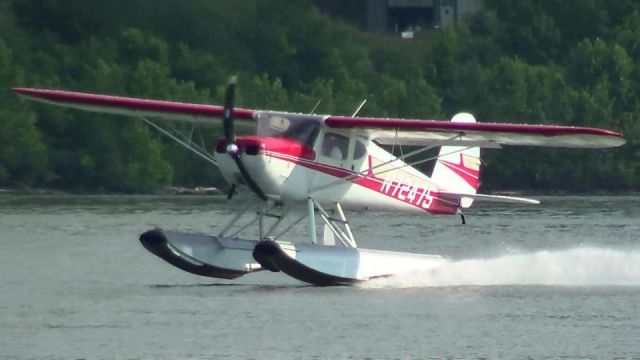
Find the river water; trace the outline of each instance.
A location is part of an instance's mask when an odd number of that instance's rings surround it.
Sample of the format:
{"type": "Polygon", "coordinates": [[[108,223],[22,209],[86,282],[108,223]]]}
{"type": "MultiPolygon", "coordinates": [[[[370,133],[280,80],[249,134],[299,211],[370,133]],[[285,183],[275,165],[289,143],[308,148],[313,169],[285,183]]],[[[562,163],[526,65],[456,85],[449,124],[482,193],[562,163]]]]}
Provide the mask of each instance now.
{"type": "MultiPolygon", "coordinates": [[[[148,253],[136,240],[140,232],[155,227],[198,232],[214,232],[233,209],[222,197],[89,196],[0,196],[0,358],[5,359],[479,359],[491,358],[576,359],[640,358],[640,197],[543,197],[539,206],[481,205],[468,213],[465,227],[457,217],[434,217],[402,214],[348,213],[360,247],[445,255],[448,263],[435,271],[396,278],[377,280],[361,286],[321,288],[306,285],[280,274],[261,272],[232,281],[210,279],[184,273],[148,253]]],[[[303,240],[304,229],[292,232],[303,240]]]]}

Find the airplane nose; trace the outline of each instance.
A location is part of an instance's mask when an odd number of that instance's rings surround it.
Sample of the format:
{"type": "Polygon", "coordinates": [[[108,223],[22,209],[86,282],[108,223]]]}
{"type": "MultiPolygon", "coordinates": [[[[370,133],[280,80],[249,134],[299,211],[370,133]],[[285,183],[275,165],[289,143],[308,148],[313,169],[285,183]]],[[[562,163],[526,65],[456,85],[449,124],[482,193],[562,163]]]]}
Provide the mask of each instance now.
{"type": "Polygon", "coordinates": [[[263,147],[263,145],[259,143],[250,143],[245,145],[245,153],[248,155],[257,155],[259,152],[261,147],[263,147]]]}
{"type": "Polygon", "coordinates": [[[226,153],[230,154],[234,154],[239,152],[243,154],[250,155],[259,155],[260,149],[264,148],[264,144],[256,139],[248,139],[240,137],[236,139],[236,143],[227,145],[226,139],[221,139],[217,142],[216,147],[216,152],[222,154],[226,153]]]}

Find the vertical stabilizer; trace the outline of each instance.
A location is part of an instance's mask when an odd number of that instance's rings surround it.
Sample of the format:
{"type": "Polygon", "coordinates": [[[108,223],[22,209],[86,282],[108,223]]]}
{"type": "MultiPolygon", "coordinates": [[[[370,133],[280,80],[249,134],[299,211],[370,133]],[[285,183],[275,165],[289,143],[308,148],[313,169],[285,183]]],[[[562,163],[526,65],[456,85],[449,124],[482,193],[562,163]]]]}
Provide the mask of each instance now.
{"type": "MultiPolygon", "coordinates": [[[[442,146],[432,174],[432,179],[442,190],[452,192],[464,194],[476,194],[479,185],[480,167],[480,147],[475,147],[471,148],[451,146],[442,146]]],[[[472,114],[464,113],[459,113],[452,118],[451,122],[465,122],[467,123],[476,122],[472,114]]],[[[473,200],[469,198],[463,198],[461,206],[464,208],[470,207],[473,200]]]]}

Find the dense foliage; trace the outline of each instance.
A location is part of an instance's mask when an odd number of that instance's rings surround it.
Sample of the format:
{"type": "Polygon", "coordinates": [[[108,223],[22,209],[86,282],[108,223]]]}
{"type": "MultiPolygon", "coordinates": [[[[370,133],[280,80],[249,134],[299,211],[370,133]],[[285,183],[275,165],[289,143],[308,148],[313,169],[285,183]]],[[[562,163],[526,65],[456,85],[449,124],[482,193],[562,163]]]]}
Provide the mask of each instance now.
{"type": "MultiPolygon", "coordinates": [[[[217,171],[136,120],[113,121],[113,116],[67,110],[18,100],[10,91],[11,86],[35,86],[220,104],[225,81],[230,74],[239,74],[239,106],[308,112],[319,98],[323,100],[317,112],[350,113],[364,97],[369,100],[362,113],[369,115],[445,119],[462,110],[474,113],[479,121],[550,123],[604,127],[624,132],[629,143],[624,147],[605,151],[583,150],[578,151],[531,149],[486,150],[484,189],[596,191],[640,190],[640,4],[633,0],[535,1],[487,0],[485,11],[452,28],[420,34],[418,39],[409,43],[396,37],[361,33],[354,27],[332,21],[308,0],[187,1],[157,0],[108,1],[96,0],[16,0],[0,3],[0,186],[44,186],[71,190],[145,192],[167,185],[221,184],[217,171]]],[[[203,129],[202,135],[210,148],[218,130],[203,129]]]]}

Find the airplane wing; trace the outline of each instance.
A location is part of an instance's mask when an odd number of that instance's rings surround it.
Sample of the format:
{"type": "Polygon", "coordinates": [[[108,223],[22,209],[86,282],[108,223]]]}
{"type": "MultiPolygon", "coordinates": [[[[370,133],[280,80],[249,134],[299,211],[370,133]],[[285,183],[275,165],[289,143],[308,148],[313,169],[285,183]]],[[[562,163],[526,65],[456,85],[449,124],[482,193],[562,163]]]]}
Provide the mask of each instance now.
{"type": "MultiPolygon", "coordinates": [[[[66,107],[96,112],[150,118],[206,124],[222,124],[217,120],[222,118],[224,106],[195,104],[117,96],[55,90],[27,88],[13,88],[14,92],[23,97],[45,103],[66,107]]],[[[234,119],[246,120],[250,123],[254,124],[253,117],[255,110],[235,108],[233,112],[234,119]]]]}
{"type": "MultiPolygon", "coordinates": [[[[381,144],[391,144],[426,146],[476,146],[488,148],[496,148],[505,145],[520,145],[554,147],[598,148],[615,147],[625,144],[622,134],[604,129],[564,126],[488,123],[478,123],[399,119],[334,116],[329,116],[325,118],[325,126],[337,129],[351,129],[381,144]]],[[[28,88],[13,88],[14,92],[23,97],[60,106],[105,113],[209,124],[219,124],[216,120],[221,118],[224,110],[223,106],[195,104],[66,91],[28,88]]],[[[235,118],[254,124],[253,117],[255,110],[236,108],[232,111],[235,118]]]]}
{"type": "Polygon", "coordinates": [[[504,145],[515,145],[553,147],[591,148],[602,148],[622,146],[625,142],[622,134],[604,129],[566,126],[462,122],[356,117],[330,116],[325,119],[325,126],[336,129],[350,129],[383,145],[436,146],[476,146],[488,148],[498,148],[504,145]]]}

